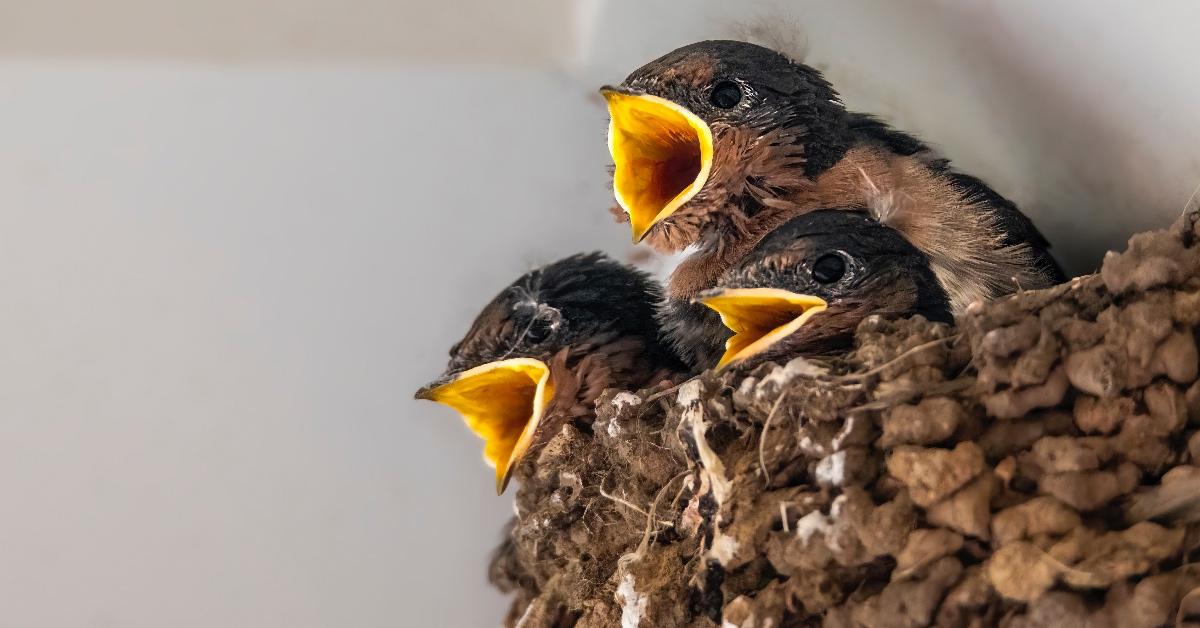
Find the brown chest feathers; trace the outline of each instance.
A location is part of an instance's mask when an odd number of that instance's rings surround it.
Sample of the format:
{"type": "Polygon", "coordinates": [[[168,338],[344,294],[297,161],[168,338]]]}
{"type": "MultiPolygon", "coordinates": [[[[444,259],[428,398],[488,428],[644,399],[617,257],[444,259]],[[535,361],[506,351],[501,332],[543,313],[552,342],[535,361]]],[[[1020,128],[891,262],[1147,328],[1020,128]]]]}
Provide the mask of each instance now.
{"type": "Polygon", "coordinates": [[[703,225],[707,234],[699,241],[700,250],[682,262],[670,279],[669,292],[672,298],[689,299],[714,285],[722,273],[743,258],[766,234],[799,214],[821,208],[863,208],[873,213],[880,221],[898,230],[929,258],[932,267],[949,296],[953,310],[958,313],[973,301],[990,299],[1023,288],[1045,287],[1050,281],[1037,268],[1028,244],[1007,246],[994,209],[985,202],[968,200],[945,173],[930,168],[918,156],[901,156],[873,146],[852,147],[839,162],[813,180],[805,179],[790,138],[757,136],[731,131],[716,138],[724,145],[713,152],[729,162],[713,168],[713,173],[722,173],[687,205],[668,219],[650,243],[660,248],[675,249],[682,243],[697,241],[703,225]],[[730,198],[750,199],[754,212],[727,206],[730,198]]]}

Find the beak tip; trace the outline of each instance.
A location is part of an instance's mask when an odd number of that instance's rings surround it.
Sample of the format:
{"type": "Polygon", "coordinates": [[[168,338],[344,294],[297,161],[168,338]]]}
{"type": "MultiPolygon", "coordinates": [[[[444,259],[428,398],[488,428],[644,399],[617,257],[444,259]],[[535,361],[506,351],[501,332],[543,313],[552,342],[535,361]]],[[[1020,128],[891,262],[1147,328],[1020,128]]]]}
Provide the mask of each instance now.
{"type": "Polygon", "coordinates": [[[440,394],[447,385],[457,380],[459,374],[444,374],[416,390],[413,396],[414,400],[424,400],[436,402],[441,402],[440,394]]]}
{"type": "Polygon", "coordinates": [[[437,401],[435,392],[439,385],[435,383],[436,384],[428,384],[416,390],[413,396],[413,400],[418,400],[437,401]]]}
{"type": "Polygon", "coordinates": [[[628,90],[618,85],[603,85],[597,90],[601,95],[607,99],[610,98],[629,94],[628,90]]]}
{"type": "Polygon", "coordinates": [[[496,495],[501,496],[505,491],[509,483],[510,477],[510,473],[506,471],[505,473],[497,478],[496,487],[496,495]]]}

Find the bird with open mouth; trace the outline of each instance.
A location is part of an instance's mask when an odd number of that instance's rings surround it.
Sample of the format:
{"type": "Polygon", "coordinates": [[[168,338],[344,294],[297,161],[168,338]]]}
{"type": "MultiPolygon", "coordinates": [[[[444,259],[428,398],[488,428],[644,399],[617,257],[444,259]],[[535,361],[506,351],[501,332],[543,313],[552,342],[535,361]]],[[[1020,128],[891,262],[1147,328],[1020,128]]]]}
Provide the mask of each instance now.
{"type": "Polygon", "coordinates": [[[668,334],[694,366],[704,357],[685,354],[690,347],[703,346],[722,332],[718,319],[692,301],[774,229],[802,213],[828,206],[867,210],[884,219],[927,256],[956,313],[976,300],[985,300],[1023,288],[1043,287],[1065,279],[1042,234],[1015,205],[972,176],[959,173],[918,139],[889,127],[875,117],[847,111],[833,87],[814,69],[767,48],[737,41],[706,41],[679,48],[631,73],[620,85],[601,88],[610,112],[608,144],[614,162],[613,187],[620,215],[628,219],[634,239],[669,252],[695,247],[670,278],[665,316],[668,334]]]}
{"type": "Polygon", "coordinates": [[[684,368],[660,339],[653,306],[661,299],[661,287],[644,273],[597,253],[572,256],[525,274],[496,296],[480,313],[465,336],[451,348],[449,365],[440,378],[416,392],[416,397],[446,404],[459,412],[470,429],[484,440],[484,460],[495,468],[497,494],[503,492],[520,461],[547,436],[551,436],[567,421],[577,422],[585,430],[596,400],[605,388],[636,389],[671,378],[684,368]]]}
{"type": "Polygon", "coordinates": [[[848,349],[858,324],[868,316],[878,315],[891,318],[920,315],[931,321],[952,322],[949,300],[924,254],[893,229],[860,211],[824,209],[800,215],[776,229],[719,280],[718,287],[701,293],[697,301],[718,314],[727,329],[723,345],[706,347],[704,353],[713,357],[716,367],[751,367],[767,361],[781,361],[800,355],[823,355],[848,349]]]}

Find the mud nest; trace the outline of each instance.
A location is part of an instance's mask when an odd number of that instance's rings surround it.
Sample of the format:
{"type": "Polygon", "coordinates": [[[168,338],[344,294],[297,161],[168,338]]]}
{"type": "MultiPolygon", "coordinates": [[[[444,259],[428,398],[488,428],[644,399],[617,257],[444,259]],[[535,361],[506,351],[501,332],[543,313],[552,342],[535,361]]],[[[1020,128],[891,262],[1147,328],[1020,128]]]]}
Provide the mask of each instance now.
{"type": "Polygon", "coordinates": [[[493,584],[515,595],[507,626],[733,626],[745,628],[792,626],[1182,626],[1200,616],[1200,567],[1191,563],[1200,545],[1200,400],[1196,335],[1200,314],[1200,227],[1192,213],[1167,230],[1133,236],[1126,252],[1107,255],[1100,273],[973,307],[953,327],[919,320],[866,320],[857,331],[855,350],[833,361],[799,359],[745,373],[705,373],[674,388],[605,392],[589,431],[568,425],[520,469],[514,520],[490,570],[493,584]]]}

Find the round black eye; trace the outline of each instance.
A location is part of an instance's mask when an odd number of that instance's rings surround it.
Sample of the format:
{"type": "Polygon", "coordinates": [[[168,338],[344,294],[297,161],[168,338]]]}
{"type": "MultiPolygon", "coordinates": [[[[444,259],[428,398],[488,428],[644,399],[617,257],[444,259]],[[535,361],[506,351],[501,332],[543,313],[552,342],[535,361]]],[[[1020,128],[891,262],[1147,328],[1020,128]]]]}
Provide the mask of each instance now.
{"type": "Polygon", "coordinates": [[[827,254],[817,259],[813,265],[811,273],[813,277],[817,282],[826,284],[835,282],[842,278],[845,273],[846,267],[845,263],[841,256],[836,254],[827,254]]]}
{"type": "Polygon", "coordinates": [[[742,91],[738,84],[732,81],[720,81],[714,86],[710,95],[710,101],[714,106],[724,109],[730,109],[736,106],[742,100],[742,91]]]}
{"type": "Polygon", "coordinates": [[[535,318],[529,325],[525,333],[525,340],[530,343],[535,344],[542,342],[549,336],[552,330],[550,322],[541,318],[535,318]]]}

